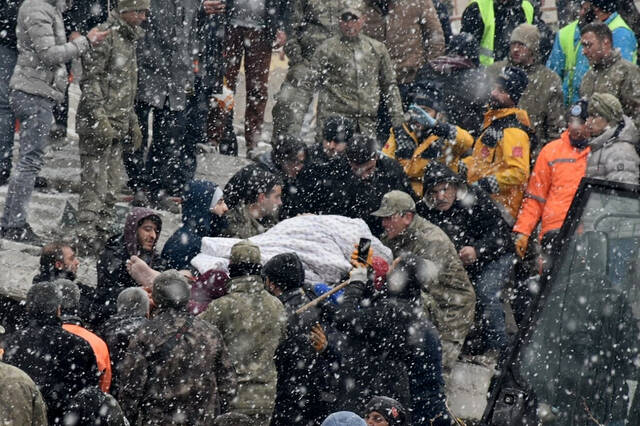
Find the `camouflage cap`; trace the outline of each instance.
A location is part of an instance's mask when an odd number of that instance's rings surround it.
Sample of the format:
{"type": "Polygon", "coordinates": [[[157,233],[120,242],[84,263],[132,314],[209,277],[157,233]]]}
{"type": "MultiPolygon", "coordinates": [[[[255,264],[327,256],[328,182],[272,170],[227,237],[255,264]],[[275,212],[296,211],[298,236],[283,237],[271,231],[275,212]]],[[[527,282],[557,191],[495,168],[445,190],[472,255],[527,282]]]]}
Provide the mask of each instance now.
{"type": "Polygon", "coordinates": [[[350,1],[347,1],[345,6],[341,11],[340,16],[342,16],[346,14],[351,14],[359,18],[363,16],[362,8],[362,4],[358,1],[354,0],[350,1]]]}
{"type": "Polygon", "coordinates": [[[119,0],[118,5],[118,12],[122,13],[122,12],[142,10],[150,10],[150,0],[119,0]]]}
{"type": "Polygon", "coordinates": [[[620,101],[613,95],[606,93],[594,93],[589,100],[588,111],[589,116],[600,116],[607,120],[610,123],[616,123],[622,120],[624,112],[620,101]]]}
{"type": "Polygon", "coordinates": [[[154,279],[152,291],[152,300],[160,307],[168,307],[181,308],[187,305],[190,298],[190,287],[186,278],[179,272],[175,270],[169,270],[163,272],[154,279]]]}
{"type": "Polygon", "coordinates": [[[409,194],[398,190],[394,190],[385,194],[380,204],[380,208],[371,214],[371,215],[379,217],[387,217],[392,216],[395,214],[401,214],[407,212],[415,212],[416,207],[415,203],[409,194]]]}
{"type": "Polygon", "coordinates": [[[231,251],[229,264],[234,264],[247,263],[252,264],[261,264],[261,255],[259,247],[250,241],[248,240],[241,240],[232,247],[231,251]]]}

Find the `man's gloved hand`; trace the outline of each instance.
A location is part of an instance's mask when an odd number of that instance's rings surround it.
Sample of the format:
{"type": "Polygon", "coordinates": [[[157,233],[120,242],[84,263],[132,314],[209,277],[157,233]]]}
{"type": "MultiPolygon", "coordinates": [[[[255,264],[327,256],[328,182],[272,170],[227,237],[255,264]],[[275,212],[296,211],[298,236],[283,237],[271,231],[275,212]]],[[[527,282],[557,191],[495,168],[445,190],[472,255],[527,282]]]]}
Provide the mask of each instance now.
{"type": "Polygon", "coordinates": [[[426,111],[417,105],[413,104],[409,106],[408,111],[411,116],[411,120],[419,124],[425,128],[429,129],[435,126],[437,122],[435,118],[431,117],[426,111]]]}
{"type": "Polygon", "coordinates": [[[131,142],[135,151],[139,150],[142,146],[142,144],[143,136],[140,127],[136,122],[135,125],[130,128],[130,134],[131,142]]]}
{"type": "Polygon", "coordinates": [[[412,157],[415,150],[417,146],[416,142],[408,135],[402,126],[397,127],[393,128],[393,133],[395,137],[396,144],[395,157],[398,159],[409,159],[412,157]]]}
{"type": "Polygon", "coordinates": [[[98,138],[104,141],[108,141],[110,143],[117,137],[116,133],[107,117],[103,115],[100,115],[97,120],[95,127],[95,133],[98,138]]]}
{"type": "Polygon", "coordinates": [[[481,188],[489,194],[496,194],[500,192],[500,187],[498,182],[495,176],[489,175],[478,180],[475,184],[481,188]]]}
{"type": "Polygon", "coordinates": [[[514,236],[514,240],[515,248],[517,254],[520,258],[524,258],[528,244],[528,242],[529,236],[520,233],[516,233],[514,236]]]}
{"type": "Polygon", "coordinates": [[[316,352],[321,353],[326,349],[328,345],[328,341],[323,329],[320,324],[315,324],[311,330],[310,337],[311,343],[316,352]]]}
{"type": "Polygon", "coordinates": [[[432,142],[427,149],[424,150],[420,155],[421,158],[426,159],[433,160],[441,158],[443,155],[443,151],[445,143],[443,139],[440,138],[432,142]]]}
{"type": "Polygon", "coordinates": [[[457,133],[457,127],[448,123],[437,122],[433,127],[432,134],[446,139],[455,140],[457,133]]]}
{"type": "Polygon", "coordinates": [[[351,270],[350,275],[350,282],[357,282],[366,283],[368,279],[368,270],[366,266],[359,266],[351,270]]]}
{"type": "Polygon", "coordinates": [[[358,244],[355,244],[355,248],[351,256],[351,263],[355,268],[364,267],[364,268],[372,266],[373,250],[372,248],[369,248],[369,251],[366,256],[366,264],[362,263],[358,258],[359,257],[358,248],[358,244]]]}

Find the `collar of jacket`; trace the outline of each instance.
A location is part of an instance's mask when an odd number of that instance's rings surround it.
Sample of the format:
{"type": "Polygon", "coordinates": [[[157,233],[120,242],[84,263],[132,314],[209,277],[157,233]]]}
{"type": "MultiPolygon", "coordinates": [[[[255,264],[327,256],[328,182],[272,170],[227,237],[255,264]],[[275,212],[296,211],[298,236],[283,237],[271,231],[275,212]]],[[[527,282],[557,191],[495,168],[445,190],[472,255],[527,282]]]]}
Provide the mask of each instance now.
{"type": "Polygon", "coordinates": [[[603,58],[601,62],[591,65],[596,70],[603,70],[609,68],[621,59],[621,55],[618,49],[612,48],[611,54],[607,57],[603,58]]]}
{"type": "Polygon", "coordinates": [[[519,122],[523,125],[527,127],[531,128],[530,120],[526,111],[522,109],[515,107],[510,108],[490,109],[485,113],[482,129],[485,129],[495,120],[506,117],[510,115],[515,115],[519,122]]]}
{"type": "Polygon", "coordinates": [[[59,317],[55,315],[36,313],[30,313],[29,321],[31,325],[38,326],[47,326],[45,325],[61,327],[62,321],[59,317]]]}
{"type": "Polygon", "coordinates": [[[261,277],[257,275],[246,275],[232,278],[229,282],[229,293],[256,293],[260,292],[264,290],[264,284],[261,277]]]}
{"type": "Polygon", "coordinates": [[[143,37],[146,32],[140,27],[133,27],[121,18],[120,14],[116,10],[112,10],[109,15],[107,22],[111,26],[117,26],[117,30],[121,35],[127,39],[135,41],[143,37]]]}
{"type": "Polygon", "coordinates": [[[356,44],[360,42],[362,38],[362,33],[359,34],[355,37],[348,37],[341,33],[340,38],[341,41],[348,44],[356,44]]]}
{"type": "Polygon", "coordinates": [[[304,301],[305,294],[302,288],[298,288],[296,289],[287,291],[282,293],[278,298],[283,304],[284,305],[289,305],[292,303],[290,303],[293,299],[300,298],[300,301],[304,301]]]}

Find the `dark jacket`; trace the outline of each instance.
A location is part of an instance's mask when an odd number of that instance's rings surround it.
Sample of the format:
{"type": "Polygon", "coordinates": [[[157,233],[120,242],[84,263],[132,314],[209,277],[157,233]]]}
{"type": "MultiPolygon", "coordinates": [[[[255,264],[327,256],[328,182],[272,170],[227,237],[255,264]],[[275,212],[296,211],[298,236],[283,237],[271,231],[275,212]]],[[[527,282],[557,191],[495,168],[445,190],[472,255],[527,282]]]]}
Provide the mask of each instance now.
{"type": "Polygon", "coordinates": [[[62,424],[63,416],[73,396],[85,386],[98,386],[98,374],[96,366],[96,359],[90,345],[83,339],[63,330],[61,321],[58,317],[50,316],[35,316],[31,315],[29,325],[8,337],[5,346],[7,351],[4,356],[4,361],[19,368],[29,375],[37,385],[47,406],[47,415],[49,424],[55,424],[58,417],[58,424],[62,424]]]}
{"type": "Polygon", "coordinates": [[[201,252],[201,242],[203,237],[215,237],[220,236],[220,232],[225,226],[226,220],[210,212],[211,201],[218,186],[212,182],[204,181],[193,181],[188,184],[183,196],[182,207],[182,226],[168,239],[163,248],[162,258],[166,260],[169,268],[179,270],[189,269],[191,259],[201,252]]]}
{"type": "Polygon", "coordinates": [[[301,315],[295,314],[295,310],[311,300],[300,287],[283,293],[279,298],[288,314],[287,338],[279,344],[274,357],[278,374],[275,405],[270,426],[305,425],[319,425],[335,408],[337,386],[331,380],[332,376],[338,373],[340,357],[333,346],[329,344],[323,353],[317,353],[312,347],[309,337],[311,327],[320,321],[318,308],[311,308],[301,315]]]}
{"type": "Polygon", "coordinates": [[[504,220],[500,210],[486,192],[476,186],[469,186],[456,174],[444,165],[432,163],[425,174],[425,188],[434,186],[437,182],[448,181],[459,187],[457,198],[449,210],[441,212],[423,200],[419,201],[416,206],[418,214],[443,230],[455,245],[457,251],[466,246],[474,246],[479,261],[465,267],[471,278],[478,275],[486,264],[497,259],[506,254],[513,254],[515,250],[511,236],[511,226],[504,220]]]}
{"type": "Polygon", "coordinates": [[[198,425],[212,424],[214,418],[226,411],[236,392],[236,375],[223,339],[218,329],[205,321],[192,316],[184,310],[164,309],[142,327],[133,338],[118,371],[120,386],[117,397],[128,419],[135,425],[137,420],[149,425],[181,424],[198,425]],[[162,349],[169,339],[178,339],[171,350],[162,349]],[[192,321],[190,325],[185,325],[188,320],[192,321]]]}
{"type": "Polygon", "coordinates": [[[4,0],[0,8],[0,44],[9,48],[17,52],[17,40],[15,32],[17,21],[18,10],[22,0],[4,0]]]}
{"type": "MultiPolygon", "coordinates": [[[[139,225],[143,219],[154,218],[159,221],[160,217],[152,210],[144,208],[133,208],[126,219],[123,234],[112,237],[106,242],[105,249],[98,260],[97,267],[97,281],[96,296],[94,300],[94,310],[96,317],[95,324],[101,324],[116,312],[118,295],[125,288],[139,286],[126,270],[126,262],[131,256],[136,255],[140,257],[154,270],[161,272],[167,269],[166,263],[155,250],[148,252],[141,251],[138,246],[136,233],[139,225]]],[[[158,237],[161,230],[161,222],[158,222],[158,237]]]]}

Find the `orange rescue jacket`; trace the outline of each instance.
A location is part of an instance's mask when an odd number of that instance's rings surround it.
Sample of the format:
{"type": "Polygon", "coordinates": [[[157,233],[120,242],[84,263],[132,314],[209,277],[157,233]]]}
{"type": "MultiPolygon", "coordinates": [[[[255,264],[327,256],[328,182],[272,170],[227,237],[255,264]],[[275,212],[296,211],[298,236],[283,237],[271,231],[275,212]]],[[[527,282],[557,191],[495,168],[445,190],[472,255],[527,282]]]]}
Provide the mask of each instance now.
{"type": "Polygon", "coordinates": [[[100,373],[99,386],[103,392],[108,392],[110,388],[112,374],[110,357],[107,345],[100,337],[81,326],[73,324],[63,324],[62,328],[68,332],[78,336],[87,341],[90,345],[95,355],[98,368],[100,373]]]}

